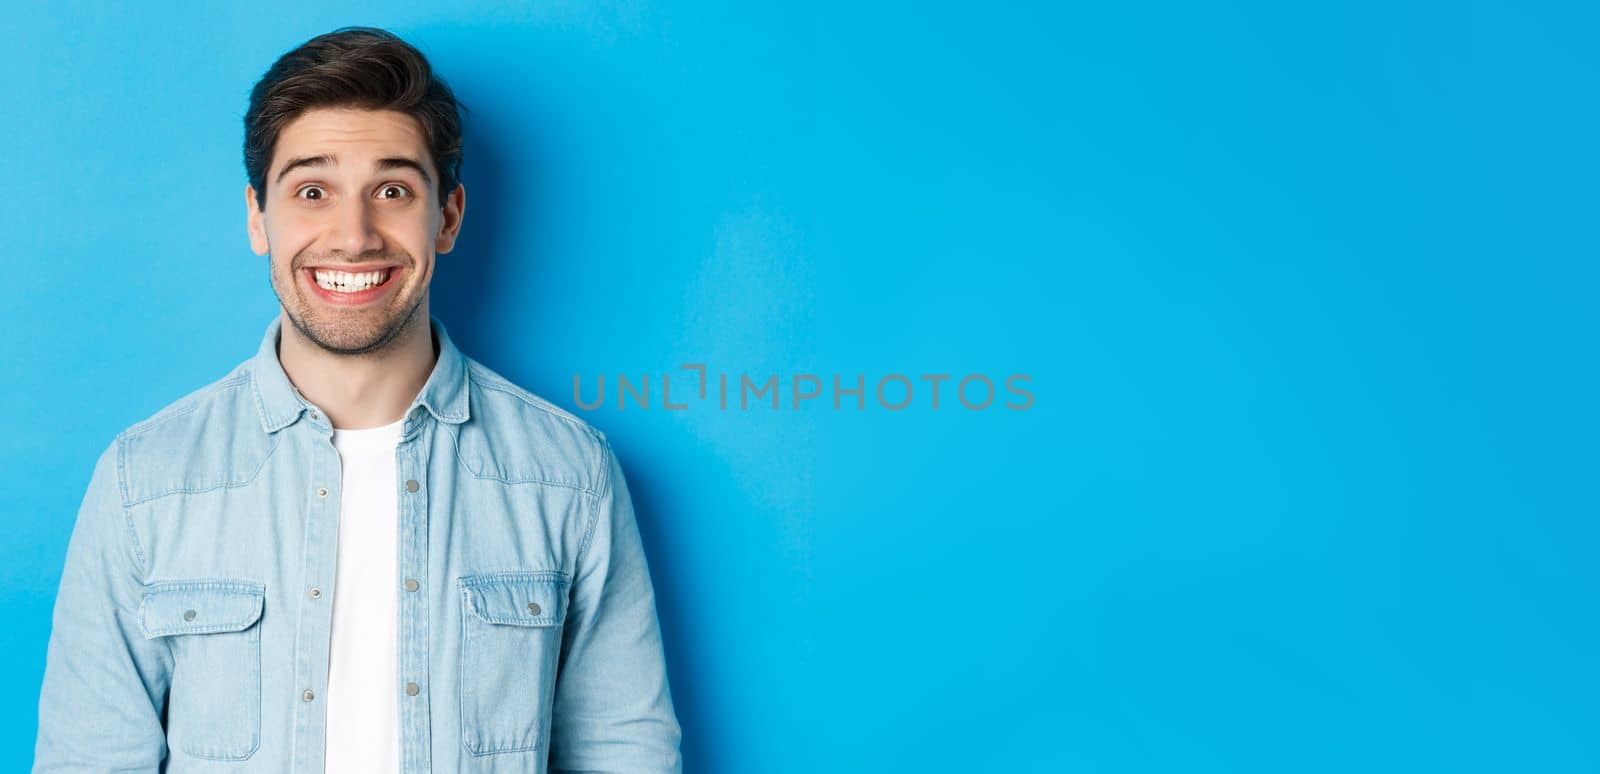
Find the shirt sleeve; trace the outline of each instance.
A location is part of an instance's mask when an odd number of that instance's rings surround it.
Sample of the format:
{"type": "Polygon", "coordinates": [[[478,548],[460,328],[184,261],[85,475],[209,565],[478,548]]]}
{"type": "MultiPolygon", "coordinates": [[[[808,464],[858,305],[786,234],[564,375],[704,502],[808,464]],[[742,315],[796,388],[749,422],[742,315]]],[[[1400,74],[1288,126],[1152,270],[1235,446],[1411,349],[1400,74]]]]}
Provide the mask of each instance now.
{"type": "Polygon", "coordinates": [[[556,686],[550,750],[552,772],[681,773],[680,750],[681,732],[672,704],[654,595],[632,502],[619,464],[608,441],[601,435],[600,483],[591,499],[595,507],[587,536],[580,545],[563,637],[563,652],[556,686]]]}
{"type": "Polygon", "coordinates": [[[39,721],[33,772],[88,774],[92,772],[157,772],[167,752],[162,716],[171,668],[170,655],[160,641],[144,638],[138,616],[143,584],[121,495],[117,441],[99,456],[72,531],[54,608],[39,705],[39,721]]]}

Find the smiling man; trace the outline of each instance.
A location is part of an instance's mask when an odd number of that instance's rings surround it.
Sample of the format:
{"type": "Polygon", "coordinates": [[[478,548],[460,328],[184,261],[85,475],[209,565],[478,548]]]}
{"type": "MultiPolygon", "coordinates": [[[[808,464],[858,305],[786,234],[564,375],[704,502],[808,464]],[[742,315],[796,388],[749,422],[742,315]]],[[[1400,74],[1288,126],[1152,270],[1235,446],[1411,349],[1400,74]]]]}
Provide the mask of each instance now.
{"type": "Polygon", "coordinates": [[[416,49],[381,29],[345,28],[313,39],[280,58],[255,87],[245,119],[247,232],[254,252],[269,257],[271,284],[282,305],[253,355],[220,378],[119,433],[98,459],[71,535],[55,608],[41,698],[34,772],[528,772],[678,772],[680,735],[669,691],[652,585],[626,482],[606,435],[460,353],[427,305],[437,255],[452,251],[465,214],[460,121],[455,97],[416,49]]]}

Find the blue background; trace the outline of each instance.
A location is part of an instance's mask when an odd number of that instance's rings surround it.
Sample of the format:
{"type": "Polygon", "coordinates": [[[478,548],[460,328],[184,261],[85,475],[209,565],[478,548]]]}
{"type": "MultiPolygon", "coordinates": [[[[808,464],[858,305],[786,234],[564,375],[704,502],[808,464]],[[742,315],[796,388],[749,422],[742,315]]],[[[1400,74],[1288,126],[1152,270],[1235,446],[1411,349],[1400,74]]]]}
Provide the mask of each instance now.
{"type": "Polygon", "coordinates": [[[458,3],[430,10],[377,2],[154,6],[84,2],[8,10],[3,82],[4,280],[0,282],[3,538],[0,548],[0,652],[10,696],[0,709],[0,769],[23,770],[31,757],[50,612],[69,532],[96,454],[115,433],[248,358],[278,306],[244,231],[242,121],[248,89],[278,54],[344,23],[386,26],[423,48],[466,104],[466,229],[436,278],[433,308],[468,354],[599,426],[617,443],[646,534],[689,772],[1600,771],[1596,496],[1597,70],[1594,8],[1479,3],[1012,6],[912,3],[678,3],[458,3]],[[704,362],[713,375],[910,375],[919,388],[911,407],[760,409],[575,409],[573,376],[674,374],[674,401],[693,393],[685,362],[704,362]],[[921,373],[1031,375],[1030,409],[931,407],[921,373]]]}

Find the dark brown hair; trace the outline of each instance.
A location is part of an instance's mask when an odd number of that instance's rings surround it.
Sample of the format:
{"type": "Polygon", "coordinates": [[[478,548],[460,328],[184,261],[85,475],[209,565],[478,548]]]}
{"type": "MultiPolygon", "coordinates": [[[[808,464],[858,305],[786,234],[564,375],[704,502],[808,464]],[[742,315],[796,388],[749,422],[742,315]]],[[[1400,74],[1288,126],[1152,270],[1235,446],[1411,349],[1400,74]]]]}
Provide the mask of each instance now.
{"type": "Polygon", "coordinates": [[[438,177],[440,203],[458,184],[463,151],[459,110],[466,110],[443,80],[436,76],[423,53],[385,29],[350,26],[317,36],[280,57],[253,87],[245,120],[244,160],[248,178],[256,193],[258,207],[265,209],[266,177],[280,132],[299,115],[314,108],[347,107],[404,112],[417,120],[424,134],[438,177]]]}

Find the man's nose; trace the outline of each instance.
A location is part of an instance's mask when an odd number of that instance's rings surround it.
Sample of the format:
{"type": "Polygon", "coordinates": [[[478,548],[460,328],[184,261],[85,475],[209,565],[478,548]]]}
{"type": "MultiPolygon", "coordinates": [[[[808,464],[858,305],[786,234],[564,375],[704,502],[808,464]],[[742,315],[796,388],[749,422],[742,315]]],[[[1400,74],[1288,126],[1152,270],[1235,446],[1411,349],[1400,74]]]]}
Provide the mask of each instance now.
{"type": "Polygon", "coordinates": [[[375,226],[373,214],[366,200],[357,198],[340,202],[337,209],[331,246],[351,255],[360,255],[371,252],[382,251],[383,241],[375,226]]]}

